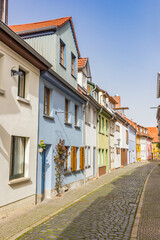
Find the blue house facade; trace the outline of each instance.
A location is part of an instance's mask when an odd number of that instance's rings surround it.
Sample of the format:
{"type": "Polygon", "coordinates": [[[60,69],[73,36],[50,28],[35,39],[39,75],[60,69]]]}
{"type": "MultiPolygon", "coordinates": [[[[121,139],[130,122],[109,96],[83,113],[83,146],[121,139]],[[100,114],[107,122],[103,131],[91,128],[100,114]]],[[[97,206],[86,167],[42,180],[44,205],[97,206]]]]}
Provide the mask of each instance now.
{"type": "Polygon", "coordinates": [[[132,126],[130,124],[128,128],[129,132],[129,144],[128,159],[128,164],[136,162],[136,129],[132,126]]]}
{"type": "Polygon", "coordinates": [[[77,183],[83,181],[84,176],[83,171],[84,171],[80,165],[80,149],[83,145],[83,130],[84,126],[83,115],[83,106],[85,103],[85,99],[79,92],[64,81],[61,77],[57,77],[51,69],[51,73],[46,71],[41,73],[39,93],[39,129],[38,138],[40,144],[40,140],[43,140],[46,145],[46,149],[42,153],[38,153],[37,181],[37,201],[41,200],[44,198],[49,198],[55,195],[54,189],[55,187],[55,170],[54,157],[56,153],[56,146],[60,139],[64,139],[69,154],[68,155],[67,163],[65,163],[64,170],[64,176],[63,185],[67,185],[75,182],[77,183]],[[74,151],[74,160],[73,157],[72,151],[74,151]]]}

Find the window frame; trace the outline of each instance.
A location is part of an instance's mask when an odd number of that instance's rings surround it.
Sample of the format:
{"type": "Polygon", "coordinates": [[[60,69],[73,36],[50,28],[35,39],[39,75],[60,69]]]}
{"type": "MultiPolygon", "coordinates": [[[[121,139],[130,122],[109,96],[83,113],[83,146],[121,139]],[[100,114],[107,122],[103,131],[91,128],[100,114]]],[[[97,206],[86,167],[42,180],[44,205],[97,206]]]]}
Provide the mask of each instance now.
{"type": "Polygon", "coordinates": [[[71,74],[75,79],[76,77],[76,57],[71,51],[71,74]]]}
{"type": "Polygon", "coordinates": [[[16,136],[11,136],[11,154],[10,169],[10,174],[9,178],[10,180],[17,179],[21,178],[25,176],[25,159],[26,143],[27,139],[26,137],[16,136]],[[14,138],[20,138],[24,139],[24,149],[23,164],[23,173],[18,174],[14,174],[14,172],[13,174],[15,161],[14,156],[15,149],[14,147],[15,143],[14,142],[14,138]]]}
{"type": "Polygon", "coordinates": [[[60,65],[64,67],[65,69],[66,67],[66,46],[64,42],[63,43],[62,39],[60,39],[60,47],[59,54],[60,56],[59,57],[60,65]],[[64,57],[61,57],[62,56],[64,57]]]}
{"type": "Polygon", "coordinates": [[[24,77],[23,78],[23,94],[20,95],[20,91],[22,82],[22,80],[21,76],[18,76],[18,96],[22,98],[25,98],[25,94],[26,80],[26,72],[20,68],[19,67],[19,72],[22,72],[24,77]]]}
{"type": "Polygon", "coordinates": [[[68,112],[69,106],[69,101],[66,97],[65,99],[65,123],[69,123],[69,110],[68,112]],[[66,103],[67,103],[67,104],[66,105],[66,103]],[[67,106],[67,107],[66,108],[66,106],[67,106]]]}
{"type": "Polygon", "coordinates": [[[49,116],[50,114],[50,90],[51,92],[50,88],[49,88],[46,86],[44,86],[44,105],[43,114],[49,116]],[[45,103],[46,95],[45,97],[46,91],[45,90],[49,91],[48,92],[47,99],[47,105],[45,103]],[[45,106],[47,106],[47,113],[45,111],[45,106]]]}
{"type": "Polygon", "coordinates": [[[78,126],[78,105],[75,104],[75,126],[78,126]]]}

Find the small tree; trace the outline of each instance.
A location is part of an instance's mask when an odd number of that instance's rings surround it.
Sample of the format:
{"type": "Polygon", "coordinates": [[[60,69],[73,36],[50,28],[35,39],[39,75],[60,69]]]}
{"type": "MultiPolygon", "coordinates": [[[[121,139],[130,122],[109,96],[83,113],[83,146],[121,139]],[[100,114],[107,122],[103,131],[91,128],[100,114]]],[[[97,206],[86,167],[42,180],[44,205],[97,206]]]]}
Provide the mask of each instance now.
{"type": "Polygon", "coordinates": [[[61,192],[62,184],[64,176],[63,172],[64,168],[64,164],[67,156],[67,153],[66,148],[64,144],[65,144],[65,141],[60,139],[59,143],[56,146],[56,156],[55,154],[54,158],[56,173],[56,179],[55,188],[57,192],[57,196],[61,197],[61,192]]]}

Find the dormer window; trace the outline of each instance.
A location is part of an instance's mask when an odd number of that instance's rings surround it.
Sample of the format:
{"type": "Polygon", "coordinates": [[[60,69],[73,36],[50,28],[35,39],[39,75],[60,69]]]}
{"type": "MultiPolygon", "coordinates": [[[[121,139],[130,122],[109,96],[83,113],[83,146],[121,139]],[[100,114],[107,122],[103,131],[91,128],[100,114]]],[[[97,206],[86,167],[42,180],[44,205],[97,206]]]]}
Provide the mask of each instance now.
{"type": "Polygon", "coordinates": [[[60,64],[64,67],[66,67],[66,55],[65,57],[66,53],[65,55],[66,47],[63,41],[61,39],[60,41],[60,64]]]}

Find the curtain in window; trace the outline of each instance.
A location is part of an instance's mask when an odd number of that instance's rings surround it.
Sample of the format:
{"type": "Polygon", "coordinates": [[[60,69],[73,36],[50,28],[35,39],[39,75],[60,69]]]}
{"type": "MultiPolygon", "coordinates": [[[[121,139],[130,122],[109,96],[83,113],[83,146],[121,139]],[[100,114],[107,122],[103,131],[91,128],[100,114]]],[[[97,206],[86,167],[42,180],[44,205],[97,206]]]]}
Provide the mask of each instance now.
{"type": "Polygon", "coordinates": [[[24,156],[25,142],[25,138],[19,137],[14,137],[13,140],[13,147],[14,145],[13,154],[13,173],[14,177],[16,175],[23,174],[24,172],[24,156]]]}

